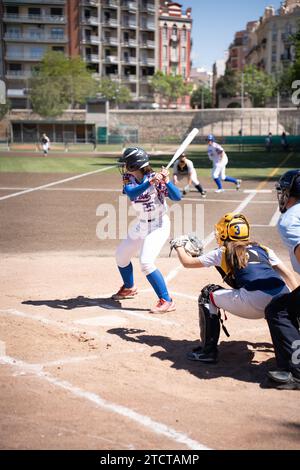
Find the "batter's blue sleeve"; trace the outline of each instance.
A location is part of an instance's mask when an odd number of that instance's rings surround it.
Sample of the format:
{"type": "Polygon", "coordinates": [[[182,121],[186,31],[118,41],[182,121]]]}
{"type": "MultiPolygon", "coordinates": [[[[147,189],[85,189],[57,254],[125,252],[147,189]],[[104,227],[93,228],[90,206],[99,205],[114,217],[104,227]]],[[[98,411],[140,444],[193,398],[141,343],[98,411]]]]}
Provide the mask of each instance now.
{"type": "Polygon", "coordinates": [[[171,200],[176,201],[180,201],[182,197],[181,192],[172,182],[168,182],[166,185],[168,189],[168,196],[171,200]]]}
{"type": "Polygon", "coordinates": [[[129,184],[124,186],[124,191],[130,199],[132,202],[146,190],[150,187],[150,183],[149,180],[146,180],[146,181],[139,185],[134,187],[133,185],[129,184]]]}

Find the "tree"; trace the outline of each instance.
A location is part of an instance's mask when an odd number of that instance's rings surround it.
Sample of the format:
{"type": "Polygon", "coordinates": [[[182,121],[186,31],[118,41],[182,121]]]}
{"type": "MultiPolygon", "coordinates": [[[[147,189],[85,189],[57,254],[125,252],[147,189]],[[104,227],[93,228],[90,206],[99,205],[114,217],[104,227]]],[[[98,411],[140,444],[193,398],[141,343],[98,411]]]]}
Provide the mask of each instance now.
{"type": "Polygon", "coordinates": [[[3,119],[8,112],[10,108],[10,106],[8,102],[4,104],[0,104],[0,122],[3,119]]]}
{"type": "Polygon", "coordinates": [[[225,74],[219,78],[216,85],[217,95],[221,95],[222,97],[227,98],[235,97],[240,94],[241,89],[240,86],[240,82],[238,74],[231,69],[226,67],[225,74]]]}
{"type": "Polygon", "coordinates": [[[168,106],[172,103],[176,103],[178,99],[191,94],[192,89],[192,85],[185,83],[183,77],[180,75],[168,75],[164,74],[160,71],[157,71],[154,75],[151,82],[151,86],[154,92],[159,95],[161,99],[166,101],[168,106]]]}
{"type": "Polygon", "coordinates": [[[85,62],[79,57],[73,58],[66,58],[62,52],[51,51],[45,54],[41,62],[35,71],[34,75],[30,82],[30,94],[33,110],[42,116],[47,117],[55,117],[62,114],[65,109],[69,107],[73,108],[85,102],[87,98],[95,96],[96,94],[97,83],[92,76],[91,72],[87,70],[85,62]]]}
{"type": "Polygon", "coordinates": [[[112,104],[118,106],[121,104],[129,102],[131,98],[130,90],[124,85],[122,85],[117,82],[113,81],[108,78],[103,78],[99,83],[98,87],[98,91],[101,95],[101,96],[112,104]]]}
{"type": "Polygon", "coordinates": [[[199,108],[211,108],[212,106],[212,94],[211,89],[207,86],[202,84],[195,90],[193,92],[191,96],[191,105],[194,109],[196,107],[199,108]]]}
{"type": "Polygon", "coordinates": [[[244,92],[248,94],[251,99],[252,103],[254,107],[264,107],[269,99],[275,94],[276,88],[276,82],[273,77],[262,70],[258,69],[255,65],[249,65],[244,67],[244,71],[239,74],[239,82],[241,83],[243,73],[244,85],[244,92]]]}

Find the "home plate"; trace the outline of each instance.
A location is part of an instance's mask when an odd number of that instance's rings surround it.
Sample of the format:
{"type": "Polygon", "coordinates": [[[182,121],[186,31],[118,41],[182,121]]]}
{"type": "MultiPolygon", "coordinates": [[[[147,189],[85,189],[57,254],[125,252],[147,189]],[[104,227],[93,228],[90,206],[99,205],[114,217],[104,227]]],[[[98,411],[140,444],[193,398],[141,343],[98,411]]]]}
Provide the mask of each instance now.
{"type": "Polygon", "coordinates": [[[86,318],[74,321],[74,323],[83,325],[96,326],[118,326],[123,325],[127,323],[126,319],[122,317],[111,315],[109,316],[102,316],[86,318]]]}

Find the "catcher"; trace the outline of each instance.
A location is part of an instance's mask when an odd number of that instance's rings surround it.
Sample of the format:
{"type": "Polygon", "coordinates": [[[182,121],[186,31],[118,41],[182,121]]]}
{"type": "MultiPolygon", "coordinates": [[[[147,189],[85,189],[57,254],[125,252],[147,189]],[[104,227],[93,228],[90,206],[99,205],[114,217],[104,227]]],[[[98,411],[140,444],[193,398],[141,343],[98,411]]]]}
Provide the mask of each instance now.
{"type": "MultiPolygon", "coordinates": [[[[296,285],[294,277],[285,267],[273,251],[250,240],[250,227],[247,218],[241,214],[228,213],[215,225],[215,234],[219,247],[206,254],[202,254],[203,250],[195,237],[180,237],[171,241],[171,249],[176,249],[180,261],[185,268],[201,268],[215,266],[222,276],[224,281],[233,289],[225,289],[218,285],[208,285],[203,288],[198,299],[201,346],[197,348],[188,354],[188,359],[208,363],[217,363],[218,351],[217,347],[220,333],[220,324],[221,320],[220,309],[241,317],[251,319],[264,318],[264,309],[273,298],[289,292],[289,286],[292,290],[296,285]]],[[[224,326],[225,333],[229,336],[224,326]]]]}

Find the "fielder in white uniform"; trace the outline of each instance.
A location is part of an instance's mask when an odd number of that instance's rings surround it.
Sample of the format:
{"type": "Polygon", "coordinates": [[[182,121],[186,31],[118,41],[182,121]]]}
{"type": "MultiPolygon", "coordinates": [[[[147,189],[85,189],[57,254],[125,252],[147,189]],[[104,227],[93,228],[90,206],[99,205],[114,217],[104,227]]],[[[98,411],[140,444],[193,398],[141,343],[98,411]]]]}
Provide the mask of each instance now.
{"type": "Polygon", "coordinates": [[[170,221],[167,211],[166,197],[176,201],[181,200],[181,192],[169,181],[168,170],[163,170],[159,173],[154,173],[149,164],[149,156],[142,148],[127,148],[119,161],[123,169],[123,191],[130,199],[137,213],[137,218],[130,228],[127,237],[117,248],[116,259],[119,270],[123,280],[123,285],[120,289],[112,298],[118,300],[133,298],[137,295],[137,290],[134,285],[133,270],[131,260],[138,252],[139,254],[141,268],[159,298],[158,303],[151,311],[151,313],[165,313],[175,310],[175,305],[169,294],[165,281],[161,273],[155,266],[155,261],[170,234],[170,221]]]}
{"type": "Polygon", "coordinates": [[[196,188],[203,198],[206,197],[206,192],[201,185],[198,179],[197,174],[192,161],[188,159],[184,153],[175,161],[173,168],[173,181],[176,186],[183,180],[187,180],[187,184],[183,190],[183,195],[187,194],[190,189],[191,184],[196,188]]]}
{"type": "Polygon", "coordinates": [[[226,167],[228,163],[228,158],[222,146],[216,143],[214,137],[211,133],[207,138],[208,144],[208,157],[213,163],[212,173],[212,177],[217,185],[217,190],[214,192],[219,193],[224,191],[222,185],[222,181],[230,182],[235,184],[237,191],[240,187],[241,183],[241,179],[236,179],[232,177],[226,176],[226,167]]]}
{"type": "Polygon", "coordinates": [[[222,275],[224,281],[234,288],[225,289],[220,286],[212,285],[205,286],[202,290],[199,299],[199,318],[202,342],[201,347],[188,354],[188,359],[207,363],[216,362],[218,353],[217,347],[220,331],[220,309],[224,309],[231,314],[248,319],[257,319],[264,318],[264,311],[269,302],[274,298],[290,292],[289,287],[293,289],[295,285],[295,280],[293,276],[272,250],[250,241],[249,237],[250,233],[249,223],[244,215],[240,214],[228,213],[216,225],[216,237],[220,247],[208,253],[197,258],[193,258],[186,253],[183,247],[176,248],[180,260],[184,267],[191,268],[201,268],[215,266],[222,275]]]}

